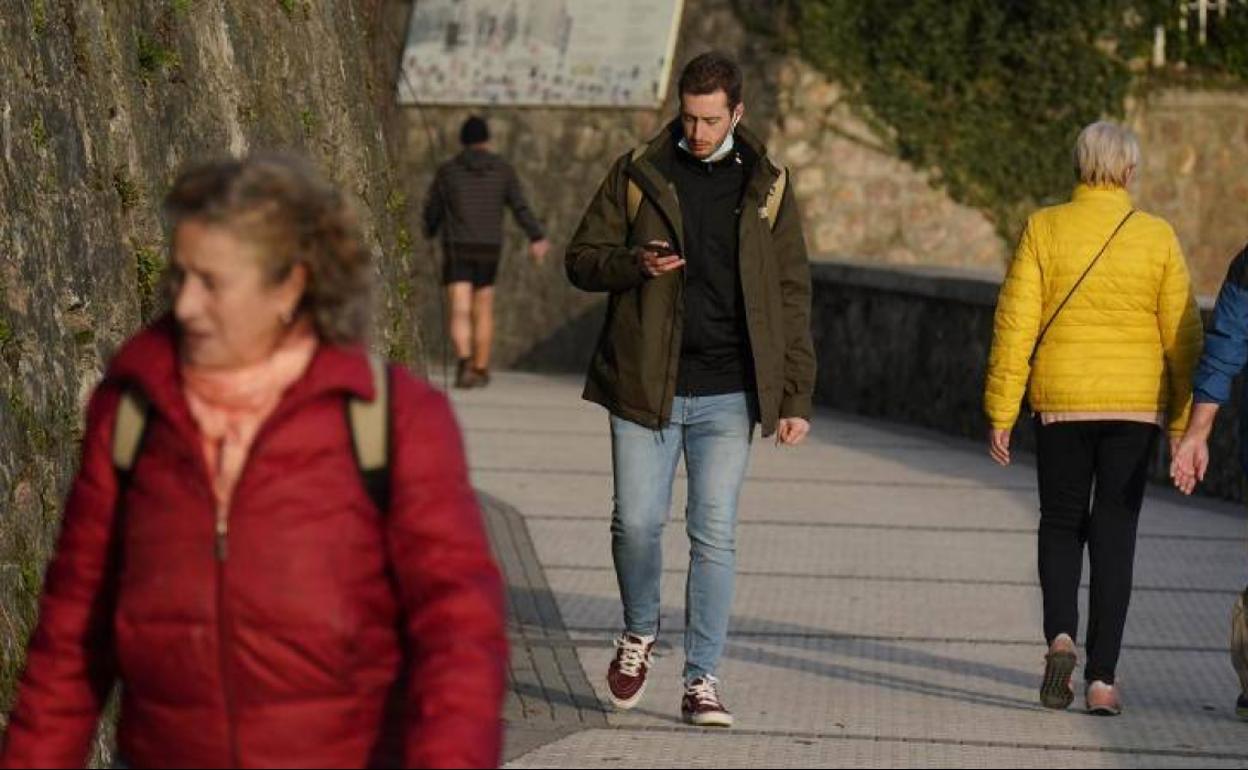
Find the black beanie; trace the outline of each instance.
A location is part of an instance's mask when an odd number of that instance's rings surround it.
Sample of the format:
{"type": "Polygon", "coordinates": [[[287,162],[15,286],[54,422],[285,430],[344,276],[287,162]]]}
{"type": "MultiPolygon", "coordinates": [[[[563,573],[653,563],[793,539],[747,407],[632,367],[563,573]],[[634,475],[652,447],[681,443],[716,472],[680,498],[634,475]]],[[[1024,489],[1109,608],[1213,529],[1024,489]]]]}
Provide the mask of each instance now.
{"type": "Polygon", "coordinates": [[[461,144],[467,146],[479,144],[489,141],[489,129],[485,120],[477,116],[471,116],[463,123],[460,134],[461,144]]]}

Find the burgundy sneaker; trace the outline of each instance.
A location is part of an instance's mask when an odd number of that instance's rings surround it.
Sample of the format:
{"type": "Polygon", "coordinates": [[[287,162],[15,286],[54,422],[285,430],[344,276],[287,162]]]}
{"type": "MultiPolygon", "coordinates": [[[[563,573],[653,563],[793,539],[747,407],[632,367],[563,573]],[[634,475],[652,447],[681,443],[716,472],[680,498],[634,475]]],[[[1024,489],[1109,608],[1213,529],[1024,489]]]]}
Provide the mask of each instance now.
{"type": "Polygon", "coordinates": [[[648,642],[633,634],[623,633],[614,643],[617,649],[616,654],[608,669],[607,680],[610,701],[617,709],[626,710],[631,709],[639,703],[645,691],[647,676],[652,663],[652,651],[655,643],[654,639],[648,642]]]}
{"type": "Polygon", "coordinates": [[[718,691],[719,680],[712,676],[707,675],[687,683],[681,707],[683,717],[686,722],[696,726],[729,728],[733,726],[733,715],[721,702],[718,691]]]}

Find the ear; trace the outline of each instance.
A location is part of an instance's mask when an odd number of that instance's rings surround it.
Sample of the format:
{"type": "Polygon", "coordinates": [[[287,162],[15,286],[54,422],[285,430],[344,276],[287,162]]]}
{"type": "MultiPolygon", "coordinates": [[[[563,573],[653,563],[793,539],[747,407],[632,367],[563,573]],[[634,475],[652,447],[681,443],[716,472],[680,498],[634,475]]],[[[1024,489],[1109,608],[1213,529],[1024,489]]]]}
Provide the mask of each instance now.
{"type": "Polygon", "coordinates": [[[302,262],[298,262],[291,268],[290,272],[281,285],[281,292],[285,299],[289,300],[292,307],[297,306],[306,292],[309,281],[309,272],[307,266],[302,262]]]}
{"type": "Polygon", "coordinates": [[[732,122],[734,127],[740,122],[744,115],[745,111],[745,106],[743,102],[737,105],[733,111],[732,122]]]}

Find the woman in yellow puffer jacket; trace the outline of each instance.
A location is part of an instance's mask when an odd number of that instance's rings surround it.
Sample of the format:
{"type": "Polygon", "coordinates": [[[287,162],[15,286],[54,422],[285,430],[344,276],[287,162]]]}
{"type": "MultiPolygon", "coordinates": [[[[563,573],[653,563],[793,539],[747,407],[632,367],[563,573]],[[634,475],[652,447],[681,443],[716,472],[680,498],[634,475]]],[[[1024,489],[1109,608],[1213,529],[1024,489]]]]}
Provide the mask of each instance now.
{"type": "Polygon", "coordinates": [[[1074,156],[1080,181],[1071,202],[1039,210],[1029,220],[999,296],[984,405],[991,425],[989,454],[1002,465],[1009,464],[1009,438],[1025,397],[1035,414],[1040,505],[1039,571],[1044,600],[1045,635],[1049,646],[1040,701],[1050,708],[1067,708],[1075,696],[1071,679],[1077,661],[1078,595],[1085,542],[1091,566],[1090,602],[1085,673],[1088,711],[1117,715],[1122,705],[1114,681],[1131,590],[1136,530],[1152,453],[1163,428],[1175,442],[1182,434],[1190,412],[1192,372],[1202,346],[1202,327],[1185,260],[1173,229],[1162,219],[1134,210],[1126,188],[1140,162],[1139,144],[1130,130],[1101,121],[1082,130],[1074,156]]]}

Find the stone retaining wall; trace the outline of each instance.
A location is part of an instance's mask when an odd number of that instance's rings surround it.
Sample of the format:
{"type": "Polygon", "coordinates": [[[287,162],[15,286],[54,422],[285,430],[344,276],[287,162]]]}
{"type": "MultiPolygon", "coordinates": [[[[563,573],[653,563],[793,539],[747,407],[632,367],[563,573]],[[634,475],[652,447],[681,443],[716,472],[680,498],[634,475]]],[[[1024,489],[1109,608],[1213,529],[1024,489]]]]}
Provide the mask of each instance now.
{"type": "MultiPolygon", "coordinates": [[[[816,401],[822,405],[867,416],[922,426],[977,439],[985,437],[988,427],[981,404],[999,281],[991,276],[959,271],[919,268],[880,268],[847,263],[826,263],[813,265],[815,286],[812,321],[819,367],[816,401]]],[[[1238,402],[1220,413],[1211,443],[1212,464],[1201,493],[1233,500],[1244,500],[1244,487],[1238,463],[1238,402]]],[[[1015,431],[1014,445],[1030,451],[1034,446],[1033,429],[1025,419],[1015,431]]],[[[1164,450],[1154,463],[1153,477],[1160,482],[1169,481],[1164,450]]],[[[1203,300],[1202,308],[1207,317],[1212,303],[1203,300]]]]}

